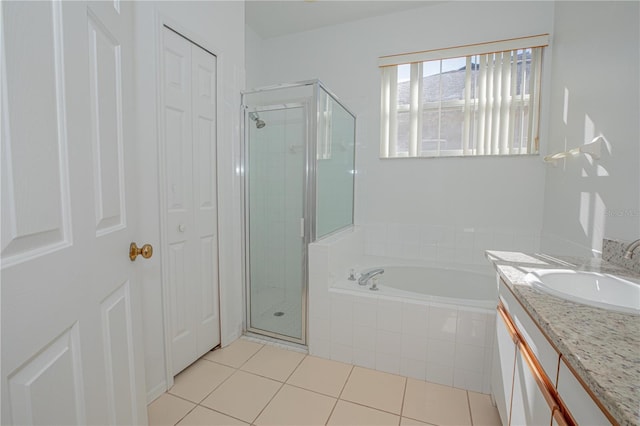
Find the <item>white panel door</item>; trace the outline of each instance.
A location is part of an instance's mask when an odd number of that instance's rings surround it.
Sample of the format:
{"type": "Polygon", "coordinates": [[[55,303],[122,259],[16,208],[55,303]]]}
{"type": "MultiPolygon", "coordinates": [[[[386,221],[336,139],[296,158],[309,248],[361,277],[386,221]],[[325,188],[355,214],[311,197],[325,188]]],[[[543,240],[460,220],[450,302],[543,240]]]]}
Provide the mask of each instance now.
{"type": "Polygon", "coordinates": [[[162,166],[165,171],[166,228],[168,282],[170,290],[170,331],[172,351],[172,372],[176,374],[192,363],[202,355],[220,343],[218,287],[217,192],[216,167],[216,57],[168,28],[164,28],[163,39],[164,148],[165,161],[162,166]]]}
{"type": "Polygon", "coordinates": [[[146,413],[139,299],[134,266],[128,257],[128,244],[134,239],[135,195],[133,180],[132,17],[130,2],[1,2],[2,44],[2,121],[1,372],[2,424],[146,424],[146,413]]]}

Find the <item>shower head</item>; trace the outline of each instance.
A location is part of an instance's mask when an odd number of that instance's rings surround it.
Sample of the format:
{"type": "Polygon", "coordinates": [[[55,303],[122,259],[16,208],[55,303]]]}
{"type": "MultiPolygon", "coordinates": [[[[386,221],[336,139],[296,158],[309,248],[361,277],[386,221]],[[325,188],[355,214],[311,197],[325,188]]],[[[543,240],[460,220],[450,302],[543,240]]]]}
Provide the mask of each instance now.
{"type": "Polygon", "coordinates": [[[249,114],[249,118],[254,121],[255,121],[256,125],[256,128],[260,129],[266,126],[266,123],[262,120],[260,118],[257,112],[252,112],[250,113],[249,114]]]}

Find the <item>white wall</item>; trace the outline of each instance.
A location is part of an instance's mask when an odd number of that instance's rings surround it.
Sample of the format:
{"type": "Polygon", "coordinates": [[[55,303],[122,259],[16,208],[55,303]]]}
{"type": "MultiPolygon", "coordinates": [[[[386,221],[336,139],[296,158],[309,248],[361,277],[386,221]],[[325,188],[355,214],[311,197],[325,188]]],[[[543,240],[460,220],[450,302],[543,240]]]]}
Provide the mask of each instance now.
{"type": "Polygon", "coordinates": [[[546,251],[557,252],[575,251],[584,253],[601,250],[602,237],[625,240],[634,240],[640,236],[640,83],[640,4],[636,2],[566,2],[555,3],[555,22],[553,34],[552,91],[548,153],[562,151],[588,143],[596,136],[603,135],[608,142],[601,159],[592,163],[584,156],[569,159],[560,163],[557,167],[547,166],[544,205],[543,247],[546,251]]]}
{"type": "Polygon", "coordinates": [[[158,188],[157,89],[157,66],[158,36],[161,20],[216,55],[218,60],[218,142],[219,270],[221,301],[222,345],[226,344],[238,337],[242,330],[241,238],[240,180],[235,170],[239,160],[240,125],[239,121],[240,93],[244,86],[244,3],[232,1],[198,2],[171,1],[167,2],[135,2],[135,53],[139,164],[139,175],[135,177],[140,186],[140,222],[139,240],[150,243],[157,249],[154,257],[143,264],[140,282],[143,287],[146,382],[148,399],[153,399],[166,390],[163,329],[161,273],[160,233],[158,188]]]}
{"type": "Polygon", "coordinates": [[[553,23],[553,2],[448,2],[393,14],[281,37],[262,40],[249,30],[247,55],[260,54],[260,63],[248,70],[247,85],[253,87],[278,83],[319,78],[357,114],[357,137],[356,224],[410,225],[434,225],[446,227],[451,233],[465,229],[474,233],[480,230],[491,235],[484,248],[508,249],[512,246],[493,247],[493,235],[508,232],[512,235],[523,232],[539,234],[542,227],[542,208],[545,167],[539,157],[508,158],[379,159],[379,71],[376,58],[384,55],[552,32],[553,23]]]}

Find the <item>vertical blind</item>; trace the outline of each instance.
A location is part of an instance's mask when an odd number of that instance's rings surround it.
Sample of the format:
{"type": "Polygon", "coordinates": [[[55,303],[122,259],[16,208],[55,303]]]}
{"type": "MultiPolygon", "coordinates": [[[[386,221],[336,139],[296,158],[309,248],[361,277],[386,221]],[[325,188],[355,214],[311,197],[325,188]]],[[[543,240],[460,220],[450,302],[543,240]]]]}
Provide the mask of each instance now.
{"type": "Polygon", "coordinates": [[[405,157],[463,155],[500,155],[538,153],[538,131],[542,50],[548,43],[548,35],[524,38],[383,57],[378,61],[381,68],[381,157],[405,157]]]}

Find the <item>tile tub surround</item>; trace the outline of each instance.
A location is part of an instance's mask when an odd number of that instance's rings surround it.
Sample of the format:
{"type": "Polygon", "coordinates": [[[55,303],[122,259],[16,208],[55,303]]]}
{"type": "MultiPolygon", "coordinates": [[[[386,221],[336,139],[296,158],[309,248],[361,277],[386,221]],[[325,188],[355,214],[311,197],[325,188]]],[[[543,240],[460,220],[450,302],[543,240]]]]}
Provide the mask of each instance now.
{"type": "Polygon", "coordinates": [[[399,374],[444,385],[478,392],[489,393],[493,342],[495,331],[495,315],[492,310],[460,307],[453,305],[431,303],[381,296],[367,296],[342,290],[330,289],[328,314],[323,318],[316,316],[310,318],[310,354],[394,374],[399,374]]]}
{"type": "Polygon", "coordinates": [[[562,354],[564,358],[616,420],[622,425],[640,425],[640,316],[609,311],[575,303],[534,290],[524,282],[524,276],[532,270],[560,268],[613,274],[640,280],[640,274],[601,259],[583,259],[572,257],[556,257],[540,254],[529,254],[514,252],[487,251],[486,256],[528,312],[562,354]]]}
{"type": "Polygon", "coordinates": [[[336,280],[343,280],[351,267],[362,268],[366,265],[402,264],[401,260],[364,255],[364,233],[361,226],[309,245],[309,313],[308,342],[310,354],[394,374],[399,374],[444,385],[485,393],[489,393],[495,322],[493,309],[460,308],[456,306],[357,293],[330,288],[336,280]]]}

